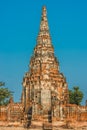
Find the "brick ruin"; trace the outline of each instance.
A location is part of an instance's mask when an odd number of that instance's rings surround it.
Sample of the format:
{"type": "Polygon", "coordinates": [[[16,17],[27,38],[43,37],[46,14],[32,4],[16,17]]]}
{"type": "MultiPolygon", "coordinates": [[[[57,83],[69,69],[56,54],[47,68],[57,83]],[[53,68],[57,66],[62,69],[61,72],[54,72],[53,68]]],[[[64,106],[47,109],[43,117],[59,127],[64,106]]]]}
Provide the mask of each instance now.
{"type": "Polygon", "coordinates": [[[0,120],[6,121],[13,122],[17,121],[21,123],[22,122],[26,125],[27,125],[33,121],[36,120],[41,121],[47,123],[45,122],[51,123],[56,120],[57,121],[62,120],[64,121],[69,119],[70,120],[87,121],[87,106],[78,106],[73,104],[69,104],[69,100],[68,87],[66,80],[62,72],[61,74],[59,68],[59,63],[57,59],[54,54],[54,49],[50,35],[47,17],[47,13],[45,5],[42,9],[42,13],[40,26],[40,30],[37,38],[37,42],[35,48],[34,47],[34,52],[31,58],[30,62],[29,71],[24,75],[23,82],[22,98],[20,103],[14,103],[13,99],[12,101],[12,98],[7,106],[1,106],[0,109],[0,120]]]}

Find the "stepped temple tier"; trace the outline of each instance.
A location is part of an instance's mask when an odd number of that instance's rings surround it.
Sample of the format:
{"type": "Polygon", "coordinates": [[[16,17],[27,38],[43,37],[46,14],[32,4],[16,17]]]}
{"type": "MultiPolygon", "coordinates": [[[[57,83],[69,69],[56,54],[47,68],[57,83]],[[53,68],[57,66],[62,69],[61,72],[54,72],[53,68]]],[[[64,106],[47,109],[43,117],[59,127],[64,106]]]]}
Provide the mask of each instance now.
{"type": "Polygon", "coordinates": [[[66,79],[62,73],[60,73],[59,68],[59,63],[57,59],[54,54],[54,49],[52,43],[50,34],[49,29],[47,17],[47,11],[45,5],[42,9],[42,13],[40,26],[40,30],[37,38],[37,42],[35,48],[34,47],[34,52],[31,58],[30,63],[29,70],[25,75],[23,81],[23,86],[22,101],[24,104],[25,112],[27,112],[32,111],[30,112],[33,119],[37,117],[39,120],[39,118],[43,118],[47,121],[52,121],[52,118],[55,117],[59,119],[63,119],[64,115],[65,116],[62,110],[62,106],[68,103],[68,88],[67,84],[66,79]]]}
{"type": "MultiPolygon", "coordinates": [[[[64,125],[68,126],[68,123],[71,122],[87,121],[87,106],[80,106],[73,104],[69,104],[69,98],[68,87],[65,76],[60,72],[59,68],[59,64],[58,60],[55,56],[54,52],[54,48],[52,42],[49,29],[47,17],[47,11],[45,5],[42,9],[42,13],[41,18],[39,33],[38,34],[35,48],[29,64],[29,71],[24,75],[22,84],[23,84],[22,94],[21,97],[21,101],[17,103],[14,102],[12,97],[10,100],[7,106],[0,106],[0,125],[1,127],[4,122],[4,126],[20,126],[28,128],[34,130],[32,129],[45,130],[56,130],[55,125],[60,129],[58,125],[60,124],[60,120],[64,125]]],[[[75,122],[74,125],[76,124],[75,122]]]]}

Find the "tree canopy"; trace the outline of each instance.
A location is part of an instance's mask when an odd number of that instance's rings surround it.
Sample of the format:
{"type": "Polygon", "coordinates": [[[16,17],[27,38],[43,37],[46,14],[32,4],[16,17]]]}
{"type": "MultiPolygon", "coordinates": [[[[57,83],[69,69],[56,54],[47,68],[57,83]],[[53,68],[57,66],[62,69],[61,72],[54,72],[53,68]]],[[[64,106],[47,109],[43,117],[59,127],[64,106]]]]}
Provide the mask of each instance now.
{"type": "Polygon", "coordinates": [[[0,87],[3,86],[5,86],[5,83],[4,82],[0,82],[0,87]]]}
{"type": "Polygon", "coordinates": [[[83,98],[83,92],[78,88],[80,87],[73,87],[73,90],[69,90],[69,103],[79,105],[81,105],[81,102],[83,98]]]}
{"type": "Polygon", "coordinates": [[[12,96],[12,93],[14,93],[7,88],[2,87],[6,84],[4,82],[0,82],[0,105],[7,105],[9,101],[9,100],[12,96]]]}

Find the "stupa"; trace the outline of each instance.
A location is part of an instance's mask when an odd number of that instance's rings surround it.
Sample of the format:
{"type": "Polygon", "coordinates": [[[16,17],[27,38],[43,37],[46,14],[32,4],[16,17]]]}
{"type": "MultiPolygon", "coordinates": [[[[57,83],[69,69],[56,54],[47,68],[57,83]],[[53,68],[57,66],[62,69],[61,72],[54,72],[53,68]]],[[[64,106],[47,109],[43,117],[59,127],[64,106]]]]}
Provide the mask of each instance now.
{"type": "Polygon", "coordinates": [[[34,47],[34,52],[31,58],[29,66],[29,71],[24,75],[23,82],[22,101],[23,105],[24,103],[24,108],[25,112],[28,116],[27,117],[31,120],[35,120],[37,117],[38,121],[39,119],[43,119],[47,122],[53,122],[51,121],[55,118],[62,120],[65,116],[64,113],[63,105],[67,104],[69,99],[68,98],[68,86],[66,80],[66,79],[62,73],[60,73],[59,68],[59,63],[57,59],[54,54],[54,48],[52,43],[50,34],[49,29],[47,17],[47,11],[45,5],[42,9],[42,13],[40,26],[40,30],[37,38],[37,42],[35,48],[34,47]]]}
{"type": "MultiPolygon", "coordinates": [[[[55,58],[54,50],[51,38],[49,31],[49,27],[48,24],[46,7],[44,6],[42,9],[42,13],[40,26],[40,30],[37,38],[36,45],[34,49],[34,52],[32,56],[29,64],[29,68],[28,72],[24,74],[23,81],[23,88],[22,92],[21,101],[19,102],[14,102],[13,98],[10,99],[8,104],[3,106],[0,106],[0,126],[6,128],[7,125],[9,130],[11,126],[16,126],[12,128],[17,129],[17,126],[22,126],[33,130],[35,129],[38,130],[52,130],[61,129],[62,125],[63,127],[74,128],[78,129],[80,128],[85,129],[87,125],[87,100],[85,106],[82,106],[74,104],[70,104],[69,99],[68,86],[66,80],[66,79],[59,69],[59,63],[56,57],[55,58]],[[83,126],[80,124],[83,124],[84,128],[80,127],[83,126]]],[[[23,129],[21,127],[18,129],[23,129]]]]}

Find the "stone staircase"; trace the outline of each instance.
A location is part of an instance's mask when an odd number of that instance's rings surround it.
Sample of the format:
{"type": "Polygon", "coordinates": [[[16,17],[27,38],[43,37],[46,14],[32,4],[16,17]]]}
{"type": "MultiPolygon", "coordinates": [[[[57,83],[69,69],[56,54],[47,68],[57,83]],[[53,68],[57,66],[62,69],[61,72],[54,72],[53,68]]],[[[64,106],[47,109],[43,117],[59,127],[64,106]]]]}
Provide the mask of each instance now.
{"type": "Polygon", "coordinates": [[[32,121],[30,127],[29,125],[29,121],[26,122],[24,127],[30,130],[43,130],[42,123],[43,122],[37,121],[32,121]]]}
{"type": "Polygon", "coordinates": [[[52,127],[52,123],[44,123],[43,126],[43,130],[52,130],[53,128],[52,127]]]}
{"type": "Polygon", "coordinates": [[[52,130],[52,123],[45,122],[43,123],[39,121],[37,122],[38,121],[34,122],[36,121],[32,121],[31,126],[30,125],[29,130],[52,130]]]}

